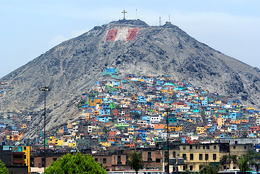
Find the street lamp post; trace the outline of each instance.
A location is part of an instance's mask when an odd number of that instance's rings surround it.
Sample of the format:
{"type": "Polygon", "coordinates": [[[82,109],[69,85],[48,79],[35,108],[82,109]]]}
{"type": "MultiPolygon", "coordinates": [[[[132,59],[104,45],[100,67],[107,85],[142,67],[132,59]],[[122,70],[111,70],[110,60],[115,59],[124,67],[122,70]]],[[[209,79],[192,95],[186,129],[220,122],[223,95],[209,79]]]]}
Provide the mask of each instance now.
{"type": "Polygon", "coordinates": [[[170,162],[169,155],[169,125],[168,121],[169,123],[168,114],[171,110],[168,108],[166,108],[167,116],[167,123],[166,121],[167,125],[167,148],[168,154],[167,152],[168,156],[168,161],[167,170],[167,174],[169,174],[169,160],[170,162]]]}
{"type": "Polygon", "coordinates": [[[46,164],[46,151],[45,138],[45,134],[46,120],[46,92],[52,90],[48,87],[45,86],[38,89],[41,91],[44,91],[44,142],[43,140],[44,144],[44,170],[45,172],[46,164]]]}

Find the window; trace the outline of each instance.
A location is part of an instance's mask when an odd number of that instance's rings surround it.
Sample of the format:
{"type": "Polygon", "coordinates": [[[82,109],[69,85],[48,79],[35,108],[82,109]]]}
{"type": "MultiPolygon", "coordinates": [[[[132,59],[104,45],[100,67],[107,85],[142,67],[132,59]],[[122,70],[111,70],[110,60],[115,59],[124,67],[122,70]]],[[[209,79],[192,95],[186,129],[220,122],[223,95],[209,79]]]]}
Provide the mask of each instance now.
{"type": "Polygon", "coordinates": [[[183,165],[183,170],[186,170],[186,165],[183,165]]]}
{"type": "Polygon", "coordinates": [[[53,158],[53,161],[56,161],[57,159],[58,158],[53,158]]]}
{"type": "Polygon", "coordinates": [[[213,154],[213,160],[216,160],[216,154],[213,154]]]}
{"type": "Polygon", "coordinates": [[[190,166],[190,171],[194,170],[193,169],[193,166],[190,166]]]}
{"type": "Polygon", "coordinates": [[[24,159],[26,159],[26,155],[24,155],[24,159]]]}
{"type": "Polygon", "coordinates": [[[160,158],[156,158],[156,163],[160,163],[160,161],[161,163],[160,158]]]}
{"type": "Polygon", "coordinates": [[[42,158],[41,161],[42,167],[44,167],[44,158],[42,158]]]}
{"type": "Polygon", "coordinates": [[[203,149],[205,149],[205,146],[203,146],[203,149]]]}
{"type": "Polygon", "coordinates": [[[95,158],[95,162],[98,162],[98,158],[95,158]]]}
{"type": "Polygon", "coordinates": [[[106,158],[103,158],[103,164],[106,164],[106,158]]]}
{"type": "Polygon", "coordinates": [[[246,149],[246,146],[244,146],[244,149],[246,149]]]}
{"type": "Polygon", "coordinates": [[[199,160],[203,160],[203,158],[202,154],[199,154],[199,160]]]}
{"type": "Polygon", "coordinates": [[[148,152],[148,159],[151,158],[151,152],[148,152]]]}
{"type": "Polygon", "coordinates": [[[236,146],[233,146],[233,149],[236,149],[236,146]]]}
{"type": "Polygon", "coordinates": [[[187,159],[186,154],[183,154],[182,156],[185,161],[187,159]]]}
{"type": "Polygon", "coordinates": [[[26,147],[24,147],[24,150],[26,150],[26,147]]]}
{"type": "Polygon", "coordinates": [[[207,149],[210,149],[210,146],[208,145],[206,145],[207,149]]]}
{"type": "Polygon", "coordinates": [[[183,150],[186,150],[186,146],[183,146],[183,150]]]}
{"type": "Polygon", "coordinates": [[[193,160],[193,154],[190,154],[190,160],[193,160]]]}
{"type": "Polygon", "coordinates": [[[192,145],[190,145],[190,149],[192,149],[192,145]]]}
{"type": "Polygon", "coordinates": [[[205,154],[205,160],[208,160],[208,154],[205,154]]]}
{"type": "Polygon", "coordinates": [[[177,152],[173,151],[173,157],[176,158],[176,153],[177,152]]]}
{"type": "Polygon", "coordinates": [[[216,149],[216,145],[214,145],[214,149],[216,149]]]}

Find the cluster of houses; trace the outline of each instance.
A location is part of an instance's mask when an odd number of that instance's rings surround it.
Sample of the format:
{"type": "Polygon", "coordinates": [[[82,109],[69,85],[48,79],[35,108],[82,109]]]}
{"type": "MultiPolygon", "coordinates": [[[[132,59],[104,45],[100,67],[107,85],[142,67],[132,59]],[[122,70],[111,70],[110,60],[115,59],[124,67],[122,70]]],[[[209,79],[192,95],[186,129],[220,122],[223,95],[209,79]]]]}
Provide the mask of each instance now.
{"type": "MultiPolygon", "coordinates": [[[[123,164],[117,162],[119,159],[118,154],[125,155],[121,158],[126,160],[123,163],[127,164],[126,152],[136,149],[148,152],[143,158],[147,161],[147,165],[153,162],[151,165],[160,170],[165,170],[165,153],[160,150],[159,144],[165,144],[169,138],[170,143],[179,142],[176,153],[186,157],[186,153],[193,159],[193,153],[185,151],[184,146],[197,149],[196,145],[201,144],[201,148],[205,148],[203,144],[207,143],[211,144],[209,148],[218,149],[216,152],[209,150],[210,155],[214,161],[219,161],[222,156],[229,152],[231,147],[222,154],[218,155],[218,150],[222,148],[223,144],[217,144],[222,140],[235,140],[239,138],[256,139],[260,136],[260,113],[253,107],[243,106],[239,100],[220,95],[214,92],[210,92],[199,87],[196,87],[185,81],[175,81],[171,75],[153,76],[143,76],[121,72],[117,69],[113,68],[107,68],[103,75],[102,80],[96,82],[91,90],[82,94],[80,101],[77,103],[79,114],[65,124],[61,125],[55,130],[48,131],[46,139],[43,142],[43,132],[38,132],[38,136],[33,139],[21,139],[27,129],[27,125],[31,122],[32,116],[20,116],[16,114],[9,113],[1,116],[4,118],[0,124],[0,140],[3,145],[17,145],[30,146],[31,154],[35,154],[35,160],[42,152],[44,142],[49,152],[53,153],[74,152],[78,151],[85,152],[90,150],[94,156],[96,161],[106,165],[108,158],[118,158],[109,164],[110,171],[123,164]],[[103,155],[107,156],[105,161],[103,155]]],[[[188,169],[194,169],[198,170],[199,165],[190,164],[182,167],[183,170],[188,169]]],[[[246,147],[241,144],[241,148],[250,149],[254,149],[257,142],[252,145],[247,143],[246,147]]],[[[39,166],[43,166],[43,162],[35,162],[39,166]]],[[[59,157],[54,157],[49,160],[48,164],[53,160],[59,157]]],[[[177,147],[175,144],[170,148],[174,151],[173,147],[177,147]]],[[[197,154],[200,162],[201,154],[197,154]]]]}
{"type": "MultiPolygon", "coordinates": [[[[98,143],[101,148],[105,150],[109,147],[146,147],[155,146],[156,143],[165,142],[168,138],[171,140],[180,140],[184,143],[205,142],[211,142],[223,138],[233,138],[246,137],[253,138],[260,137],[259,129],[260,119],[260,113],[253,107],[247,107],[242,105],[239,100],[218,95],[218,93],[208,91],[184,81],[176,81],[169,75],[164,75],[155,77],[149,76],[139,76],[135,74],[128,74],[119,72],[119,70],[114,68],[107,68],[101,81],[96,81],[92,90],[83,94],[78,106],[80,113],[76,118],[59,127],[48,136],[45,141],[46,146],[51,149],[62,149],[66,148],[77,149],[84,147],[96,148],[98,143]]],[[[31,116],[25,116],[23,121],[11,125],[4,122],[0,125],[0,140],[3,144],[14,144],[17,142],[24,145],[30,145],[34,144],[38,147],[43,144],[43,132],[38,132],[38,138],[30,139],[18,142],[26,131],[27,125],[31,120],[31,116]]],[[[4,118],[3,122],[11,119],[4,118]]],[[[17,116],[13,116],[12,119],[17,119],[17,116]]]]}

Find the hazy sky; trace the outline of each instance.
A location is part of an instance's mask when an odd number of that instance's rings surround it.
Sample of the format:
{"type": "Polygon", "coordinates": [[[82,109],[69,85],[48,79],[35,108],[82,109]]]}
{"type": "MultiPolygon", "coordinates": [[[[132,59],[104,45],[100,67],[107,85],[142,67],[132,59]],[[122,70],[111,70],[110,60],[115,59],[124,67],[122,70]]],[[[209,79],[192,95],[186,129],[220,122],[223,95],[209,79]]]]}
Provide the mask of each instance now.
{"type": "Polygon", "coordinates": [[[129,1],[125,0],[102,0],[98,1],[90,0],[46,0],[42,1],[30,0],[0,0],[0,69],[0,78],[4,76],[50,49],[54,46],[66,40],[77,36],[91,29],[95,26],[100,25],[116,20],[122,19],[123,15],[120,11],[127,10],[126,19],[133,19],[139,18],[150,25],[159,25],[159,18],[160,16],[163,24],[169,20],[170,13],[170,21],[185,31],[194,38],[225,54],[240,60],[252,66],[260,68],[260,43],[260,0],[172,0],[133,0],[129,1]]]}

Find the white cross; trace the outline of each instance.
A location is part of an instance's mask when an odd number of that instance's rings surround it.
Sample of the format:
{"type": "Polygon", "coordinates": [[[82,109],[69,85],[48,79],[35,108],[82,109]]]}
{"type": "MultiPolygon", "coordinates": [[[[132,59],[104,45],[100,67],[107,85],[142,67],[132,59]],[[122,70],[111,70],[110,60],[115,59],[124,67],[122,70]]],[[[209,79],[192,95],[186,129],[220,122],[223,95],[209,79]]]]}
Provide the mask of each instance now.
{"type": "Polygon", "coordinates": [[[128,13],[124,10],[124,11],[120,13],[124,13],[124,18],[123,18],[125,21],[125,13],[128,13]]]}

